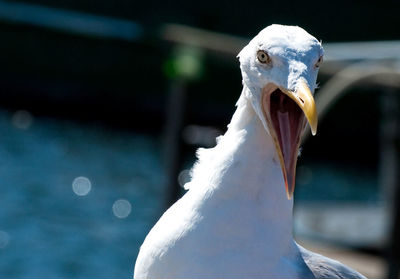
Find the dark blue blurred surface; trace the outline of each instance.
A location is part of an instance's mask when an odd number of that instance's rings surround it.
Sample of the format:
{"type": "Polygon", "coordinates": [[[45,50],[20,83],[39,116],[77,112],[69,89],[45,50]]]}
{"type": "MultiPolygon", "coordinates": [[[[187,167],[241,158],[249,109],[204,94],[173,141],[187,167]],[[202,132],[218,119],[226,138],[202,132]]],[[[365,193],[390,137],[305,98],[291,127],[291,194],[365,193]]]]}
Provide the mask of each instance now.
{"type": "Polygon", "coordinates": [[[0,278],[131,278],[135,258],[144,236],[160,213],[163,202],[162,174],[160,164],[159,143],[155,138],[124,132],[102,129],[89,125],[77,125],[63,120],[31,119],[25,112],[13,114],[0,112],[0,203],[2,207],[0,211],[0,278]],[[87,177],[91,182],[91,191],[85,196],[77,196],[72,189],[72,181],[79,176],[87,177]],[[117,218],[113,213],[112,206],[117,199],[127,199],[131,204],[132,210],[129,216],[123,219],[117,218]]]}

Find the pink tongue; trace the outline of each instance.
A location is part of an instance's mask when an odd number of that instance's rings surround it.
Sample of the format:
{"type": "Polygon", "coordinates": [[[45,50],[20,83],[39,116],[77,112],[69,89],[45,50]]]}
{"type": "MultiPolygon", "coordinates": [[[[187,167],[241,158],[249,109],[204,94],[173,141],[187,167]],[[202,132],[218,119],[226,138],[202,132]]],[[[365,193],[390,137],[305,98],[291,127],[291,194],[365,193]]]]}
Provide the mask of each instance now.
{"type": "Polygon", "coordinates": [[[295,176],[296,166],[300,136],[305,124],[305,117],[302,111],[296,103],[285,94],[278,89],[272,93],[270,97],[270,113],[272,122],[278,139],[284,162],[284,173],[286,189],[290,197],[292,196],[295,186],[295,176]]]}

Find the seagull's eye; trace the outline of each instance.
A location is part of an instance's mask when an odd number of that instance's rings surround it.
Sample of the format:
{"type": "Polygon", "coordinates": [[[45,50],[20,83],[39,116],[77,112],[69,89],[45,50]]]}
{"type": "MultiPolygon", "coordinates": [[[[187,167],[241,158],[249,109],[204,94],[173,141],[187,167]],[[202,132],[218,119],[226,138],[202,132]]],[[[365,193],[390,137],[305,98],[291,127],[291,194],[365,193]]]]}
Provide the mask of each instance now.
{"type": "Polygon", "coordinates": [[[315,68],[319,68],[323,61],[323,55],[322,57],[321,55],[315,64],[315,68]]]}
{"type": "Polygon", "coordinates": [[[258,59],[260,63],[266,64],[270,63],[271,60],[269,56],[265,51],[259,50],[257,53],[257,59],[258,59]]]}

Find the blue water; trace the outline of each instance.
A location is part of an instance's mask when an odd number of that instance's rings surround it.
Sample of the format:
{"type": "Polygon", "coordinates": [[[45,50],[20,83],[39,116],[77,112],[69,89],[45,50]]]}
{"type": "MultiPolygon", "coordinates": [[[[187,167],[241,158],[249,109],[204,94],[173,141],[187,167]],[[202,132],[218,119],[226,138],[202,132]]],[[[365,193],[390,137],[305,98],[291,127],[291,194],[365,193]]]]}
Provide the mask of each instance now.
{"type": "MultiPolygon", "coordinates": [[[[162,143],[157,137],[113,130],[91,124],[79,124],[59,119],[35,118],[26,112],[0,112],[0,278],[108,278],[132,278],[134,264],[139,247],[148,231],[162,212],[165,201],[164,175],[161,160],[162,143]],[[85,177],[84,181],[90,181],[91,186],[86,195],[80,196],[74,192],[72,185],[76,177],[85,177]],[[130,204],[132,210],[123,212],[123,218],[113,210],[114,203],[121,198],[130,204]]],[[[314,200],[343,200],[374,201],[378,199],[375,174],[342,166],[310,165],[305,157],[300,162],[296,196],[298,202],[314,200]],[[362,185],[362,190],[348,185],[362,185]]]]}
{"type": "Polygon", "coordinates": [[[153,137],[109,130],[92,125],[78,125],[67,121],[38,118],[17,120],[13,114],[0,112],[0,278],[131,278],[135,259],[144,236],[161,212],[164,202],[163,177],[160,156],[160,142],[153,137]],[[72,184],[75,178],[82,176],[88,178],[91,183],[91,190],[86,196],[79,196],[72,190],[72,184]],[[118,218],[113,212],[112,207],[115,201],[123,198],[131,203],[132,210],[126,218],[118,218]]]}

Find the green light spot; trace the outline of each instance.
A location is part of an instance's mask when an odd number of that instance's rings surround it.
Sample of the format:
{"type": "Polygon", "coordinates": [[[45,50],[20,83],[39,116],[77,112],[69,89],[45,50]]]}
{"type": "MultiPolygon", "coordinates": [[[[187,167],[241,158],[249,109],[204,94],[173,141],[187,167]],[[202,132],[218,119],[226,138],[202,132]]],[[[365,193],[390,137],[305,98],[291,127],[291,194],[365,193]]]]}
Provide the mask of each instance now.
{"type": "Polygon", "coordinates": [[[170,58],[165,62],[164,67],[164,72],[168,78],[178,78],[190,80],[198,79],[202,76],[204,68],[203,63],[203,52],[200,50],[192,47],[184,46],[180,46],[175,48],[170,58]]]}

